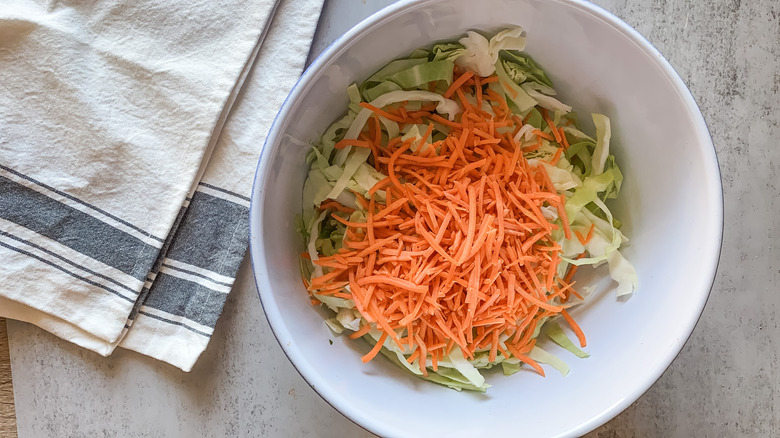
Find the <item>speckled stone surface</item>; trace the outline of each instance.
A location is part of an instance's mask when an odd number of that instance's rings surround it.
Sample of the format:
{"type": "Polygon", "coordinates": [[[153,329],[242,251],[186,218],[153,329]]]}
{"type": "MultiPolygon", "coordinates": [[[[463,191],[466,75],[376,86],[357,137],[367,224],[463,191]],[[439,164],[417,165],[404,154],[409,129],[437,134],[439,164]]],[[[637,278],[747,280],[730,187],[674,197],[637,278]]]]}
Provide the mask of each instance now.
{"type": "MultiPolygon", "coordinates": [[[[597,0],[599,4],[633,26],[667,57],[691,90],[702,109],[716,145],[723,176],[725,204],[725,233],[721,261],[712,294],[699,324],[677,360],[645,395],[611,422],[593,432],[589,437],[679,437],[780,436],[780,383],[777,348],[780,331],[775,318],[780,302],[776,287],[780,279],[780,197],[777,167],[780,163],[780,1],[597,0]]],[[[168,366],[122,350],[106,359],[77,348],[31,326],[9,322],[14,384],[20,437],[59,436],[183,436],[358,437],[370,435],[332,409],[311,390],[291,366],[274,339],[264,317],[246,262],[210,345],[190,375],[168,366]]],[[[318,52],[357,21],[391,1],[387,0],[328,0],[314,49],[318,52]]]]}

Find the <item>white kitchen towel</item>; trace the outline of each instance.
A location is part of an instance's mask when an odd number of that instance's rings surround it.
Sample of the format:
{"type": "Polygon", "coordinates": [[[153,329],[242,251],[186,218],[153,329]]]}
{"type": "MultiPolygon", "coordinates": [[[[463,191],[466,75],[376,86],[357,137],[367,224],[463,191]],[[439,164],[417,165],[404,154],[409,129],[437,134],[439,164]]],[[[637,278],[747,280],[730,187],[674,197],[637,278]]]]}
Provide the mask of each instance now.
{"type": "Polygon", "coordinates": [[[41,4],[27,0],[0,9],[0,258],[0,315],[33,323],[61,337],[107,356],[118,344],[189,370],[208,342],[246,248],[248,200],[255,165],[270,122],[302,70],[323,0],[231,0],[219,2],[105,2],[93,5],[41,4]]]}

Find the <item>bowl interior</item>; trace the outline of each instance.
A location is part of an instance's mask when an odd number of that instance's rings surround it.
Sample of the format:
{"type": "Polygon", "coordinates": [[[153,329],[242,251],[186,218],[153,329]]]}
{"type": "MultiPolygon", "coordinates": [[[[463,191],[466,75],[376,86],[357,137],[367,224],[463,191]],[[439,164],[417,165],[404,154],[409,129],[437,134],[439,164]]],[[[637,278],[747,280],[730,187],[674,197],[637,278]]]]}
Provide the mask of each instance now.
{"type": "Polygon", "coordinates": [[[251,252],[262,303],[275,333],[292,362],[312,386],[337,409],[366,428],[383,436],[467,434],[485,433],[486,427],[524,436],[580,435],[607,421],[640,396],[669,365],[693,329],[706,300],[716,268],[722,229],[722,197],[716,157],[702,117],[686,88],[665,60],[640,36],[617,19],[594,6],[576,1],[540,0],[435,0],[402,2],[387,9],[353,29],[312,65],[287,101],[270,134],[259,167],[253,196],[251,252]],[[612,207],[630,241],[623,254],[636,265],[640,287],[629,300],[617,300],[605,268],[594,272],[583,268],[576,278],[579,286],[596,285],[590,301],[573,312],[588,337],[589,358],[581,360],[558,348],[549,349],[570,364],[572,371],[565,379],[549,368],[546,379],[524,371],[509,377],[490,371],[487,380],[494,386],[485,394],[459,393],[412,377],[381,357],[365,365],[359,359],[370,347],[332,334],[311,304],[301,283],[297,258],[304,246],[292,223],[300,209],[307,147],[347,108],[346,86],[363,79],[389,61],[435,41],[451,39],[472,28],[490,32],[517,24],[527,29],[527,51],[549,72],[562,101],[572,104],[584,122],[592,111],[604,113],[613,120],[613,151],[625,176],[622,196],[612,207]]]}

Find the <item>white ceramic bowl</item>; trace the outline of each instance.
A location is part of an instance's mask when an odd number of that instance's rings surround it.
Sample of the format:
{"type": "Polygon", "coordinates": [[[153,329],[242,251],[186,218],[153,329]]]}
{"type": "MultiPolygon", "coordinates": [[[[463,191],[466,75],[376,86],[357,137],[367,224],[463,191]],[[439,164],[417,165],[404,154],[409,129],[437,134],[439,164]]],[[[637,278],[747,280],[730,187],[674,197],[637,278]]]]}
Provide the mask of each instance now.
{"type": "MultiPolygon", "coordinates": [[[[606,422],[633,402],[663,373],[687,340],[704,307],[715,274],[722,235],[722,196],[718,165],[707,127],[690,93],[667,61],[639,34],[617,18],[597,7],[579,0],[405,0],[379,12],[349,31],[312,64],[285,102],[270,133],[258,167],[251,206],[251,256],[262,303],[274,333],[297,370],[326,401],[355,422],[380,436],[486,436],[497,434],[532,437],[581,435],[606,422]],[[305,144],[313,140],[347,108],[346,85],[361,80],[391,60],[435,41],[455,38],[471,28],[491,32],[516,24],[527,29],[527,51],[548,71],[563,101],[572,104],[579,113],[602,112],[613,122],[613,149],[625,177],[623,191],[613,210],[631,241],[623,254],[635,264],[640,286],[629,300],[616,300],[608,280],[599,282],[604,290],[575,313],[588,338],[589,359],[580,360],[559,350],[573,370],[565,379],[552,370],[545,379],[526,371],[507,377],[498,372],[487,375],[492,386],[486,394],[461,393],[415,378],[381,357],[365,365],[359,360],[369,345],[333,335],[324,325],[322,316],[311,306],[301,282],[297,257],[304,247],[291,222],[301,207],[301,193],[305,175],[305,144]]],[[[598,282],[598,276],[578,275],[578,285],[598,282]]]]}

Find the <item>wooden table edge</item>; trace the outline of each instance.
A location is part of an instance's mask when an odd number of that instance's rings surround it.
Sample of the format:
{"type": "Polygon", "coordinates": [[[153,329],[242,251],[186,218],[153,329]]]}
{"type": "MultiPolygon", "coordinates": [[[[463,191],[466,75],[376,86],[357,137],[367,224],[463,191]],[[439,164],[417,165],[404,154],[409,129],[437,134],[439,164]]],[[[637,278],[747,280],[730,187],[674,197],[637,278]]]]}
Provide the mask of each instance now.
{"type": "Polygon", "coordinates": [[[0,318],[0,437],[17,438],[17,427],[15,411],[14,397],[11,370],[9,344],[7,334],[7,328],[5,318],[0,318]]]}

